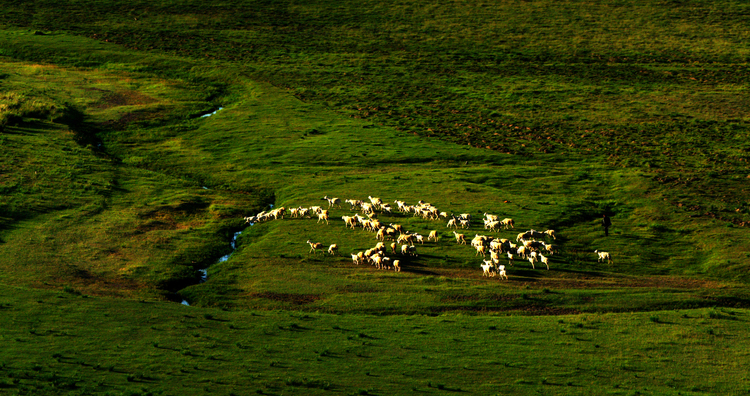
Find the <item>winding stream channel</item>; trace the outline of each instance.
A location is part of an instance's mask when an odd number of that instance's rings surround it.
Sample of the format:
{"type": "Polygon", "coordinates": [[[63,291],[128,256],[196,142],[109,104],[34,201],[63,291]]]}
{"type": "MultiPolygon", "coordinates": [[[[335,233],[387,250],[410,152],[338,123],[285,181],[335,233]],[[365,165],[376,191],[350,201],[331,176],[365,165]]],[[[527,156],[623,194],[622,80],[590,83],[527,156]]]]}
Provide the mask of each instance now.
{"type": "MultiPolygon", "coordinates": [[[[232,255],[236,249],[236,242],[238,237],[244,230],[244,229],[234,233],[231,241],[231,245],[232,251],[229,253],[219,258],[215,263],[218,264],[227,261],[232,255]]],[[[198,269],[198,271],[201,275],[200,274],[199,284],[207,281],[208,277],[207,271],[209,267],[205,267],[207,268],[198,269]]],[[[182,298],[181,304],[188,306],[190,305],[188,301],[182,298]]],[[[248,226],[252,226],[256,223],[249,223],[248,226]]],[[[273,207],[273,203],[270,206],[271,210],[273,207]]]]}

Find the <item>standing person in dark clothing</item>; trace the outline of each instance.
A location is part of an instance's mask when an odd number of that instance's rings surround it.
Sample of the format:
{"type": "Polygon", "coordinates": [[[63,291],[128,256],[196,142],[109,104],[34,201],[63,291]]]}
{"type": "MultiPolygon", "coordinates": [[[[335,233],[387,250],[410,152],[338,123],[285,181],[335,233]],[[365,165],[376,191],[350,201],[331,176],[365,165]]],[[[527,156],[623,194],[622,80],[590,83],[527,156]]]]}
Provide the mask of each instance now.
{"type": "Polygon", "coordinates": [[[604,228],[605,236],[608,236],[608,230],[612,223],[611,222],[610,218],[605,214],[604,213],[602,220],[602,225],[604,228]]]}

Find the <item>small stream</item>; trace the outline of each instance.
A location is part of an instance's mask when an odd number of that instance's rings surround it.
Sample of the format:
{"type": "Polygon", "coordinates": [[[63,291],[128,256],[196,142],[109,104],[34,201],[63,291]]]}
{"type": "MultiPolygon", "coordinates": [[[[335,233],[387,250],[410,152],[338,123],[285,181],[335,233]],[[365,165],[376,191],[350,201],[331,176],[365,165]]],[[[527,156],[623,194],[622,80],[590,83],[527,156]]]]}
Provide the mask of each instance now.
{"type": "Polygon", "coordinates": [[[206,118],[216,114],[218,112],[222,110],[223,108],[224,107],[219,107],[218,109],[212,112],[204,114],[199,116],[199,118],[206,118]]]}
{"type": "MultiPolygon", "coordinates": [[[[221,263],[226,261],[229,259],[236,249],[236,241],[238,237],[244,230],[241,230],[234,233],[231,241],[231,245],[232,251],[229,253],[219,258],[216,263],[221,263]]],[[[208,277],[207,270],[209,268],[198,269],[201,275],[199,280],[199,284],[206,282],[208,277]]],[[[188,306],[190,305],[188,301],[182,298],[181,304],[188,306]]],[[[256,223],[249,223],[249,226],[252,226],[256,223]]],[[[270,208],[273,209],[274,205],[270,204],[270,208]]],[[[208,189],[207,187],[203,186],[204,189],[208,189]]]]}
{"type": "MultiPolygon", "coordinates": [[[[231,241],[231,245],[232,251],[229,253],[219,258],[216,263],[221,263],[226,261],[229,259],[236,249],[236,243],[237,237],[243,232],[241,230],[234,233],[231,241]]],[[[199,284],[206,282],[208,277],[207,270],[209,268],[203,268],[198,270],[200,274],[199,284]]],[[[180,304],[188,306],[190,305],[187,300],[183,299],[180,304]]],[[[250,226],[251,226],[255,223],[251,223],[250,226]]]]}

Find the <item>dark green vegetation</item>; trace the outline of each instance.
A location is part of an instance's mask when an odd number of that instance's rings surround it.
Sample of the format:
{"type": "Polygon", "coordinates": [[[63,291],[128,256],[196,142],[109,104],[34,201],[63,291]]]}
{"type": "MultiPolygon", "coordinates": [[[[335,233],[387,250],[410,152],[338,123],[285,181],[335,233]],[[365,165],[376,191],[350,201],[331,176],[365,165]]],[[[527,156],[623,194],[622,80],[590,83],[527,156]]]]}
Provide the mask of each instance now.
{"type": "MultiPolygon", "coordinates": [[[[741,2],[475,3],[272,2],[32,2],[0,2],[0,212],[0,321],[4,346],[0,351],[0,391],[21,394],[231,394],[266,393],[413,394],[417,393],[732,394],[749,391],[741,367],[746,366],[750,203],[748,157],[748,6],[741,2]],[[560,253],[551,257],[551,270],[533,270],[521,259],[508,269],[509,281],[483,278],[473,249],[455,243],[445,224],[394,214],[379,217],[423,234],[437,228],[442,241],[418,246],[419,257],[405,260],[402,274],[353,265],[348,254],[374,246],[374,234],[345,228],[340,218],[349,208],[333,209],[329,226],[312,219],[281,219],[245,228],[243,218],[270,207],[326,205],[323,197],[427,200],[446,212],[513,216],[518,228],[497,234],[510,239],[528,228],[557,230],[560,253]],[[307,240],[338,244],[341,256],[308,253],[307,240]],[[605,238],[597,222],[603,212],[613,216],[612,236],[605,238]],[[241,229],[237,250],[227,261],[213,264],[230,251],[230,236],[241,229]],[[612,252],[614,264],[597,263],[594,249],[612,252]],[[200,269],[208,267],[209,281],[199,284],[200,269]],[[193,307],[174,304],[185,297],[193,307]]],[[[485,232],[476,221],[467,236],[485,232]]]]}

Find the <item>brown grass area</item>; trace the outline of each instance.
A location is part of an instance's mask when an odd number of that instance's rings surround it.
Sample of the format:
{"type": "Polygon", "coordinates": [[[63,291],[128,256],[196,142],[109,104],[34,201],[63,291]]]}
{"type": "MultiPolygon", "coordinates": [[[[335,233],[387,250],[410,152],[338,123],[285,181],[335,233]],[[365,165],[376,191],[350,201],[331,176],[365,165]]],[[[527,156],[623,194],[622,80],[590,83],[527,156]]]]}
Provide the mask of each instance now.
{"type": "Polygon", "coordinates": [[[145,105],[153,103],[157,101],[157,99],[136,91],[127,90],[123,91],[113,92],[109,91],[104,94],[94,106],[95,107],[101,109],[106,109],[114,107],[123,106],[145,105]]]}

